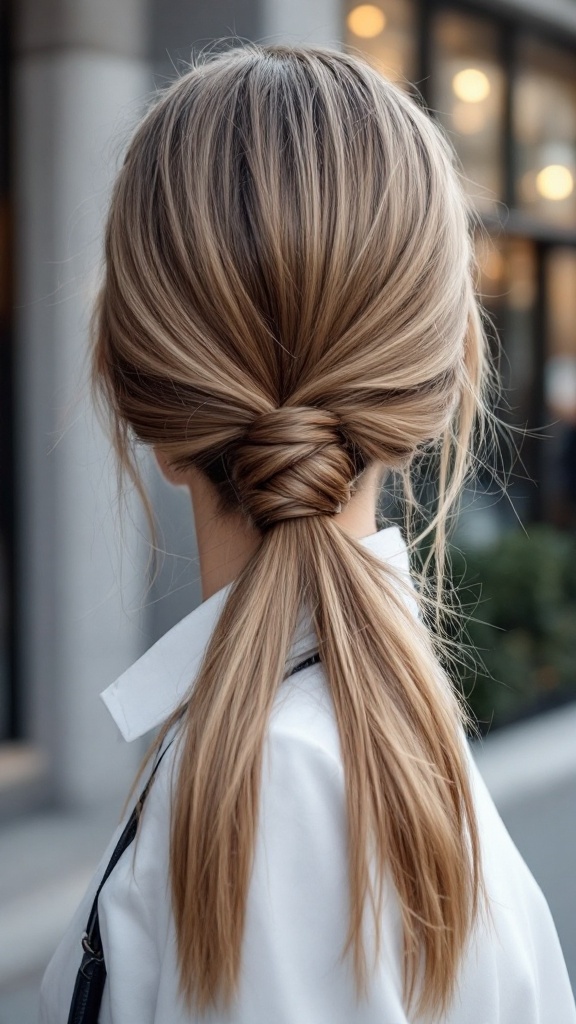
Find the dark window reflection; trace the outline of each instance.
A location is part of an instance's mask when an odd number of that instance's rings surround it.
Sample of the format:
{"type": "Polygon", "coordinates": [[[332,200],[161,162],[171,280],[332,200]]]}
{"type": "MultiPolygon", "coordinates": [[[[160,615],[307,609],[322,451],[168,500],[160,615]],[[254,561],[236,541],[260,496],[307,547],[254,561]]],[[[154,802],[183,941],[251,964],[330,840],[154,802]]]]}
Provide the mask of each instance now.
{"type": "Polygon", "coordinates": [[[525,523],[531,519],[536,492],[537,460],[536,439],[524,435],[525,427],[533,425],[537,388],[537,371],[535,353],[535,313],[537,302],[536,250],[531,240],[512,237],[492,236],[481,230],[475,240],[479,271],[477,286],[484,306],[501,343],[501,354],[494,343],[494,355],[499,358],[500,376],[502,383],[502,399],[497,413],[508,429],[498,437],[498,446],[490,451],[488,469],[478,473],[480,488],[487,491],[492,497],[476,509],[473,529],[487,540],[496,539],[503,527],[515,525],[518,515],[525,523]],[[506,482],[509,499],[502,496],[501,485],[506,482]]]}

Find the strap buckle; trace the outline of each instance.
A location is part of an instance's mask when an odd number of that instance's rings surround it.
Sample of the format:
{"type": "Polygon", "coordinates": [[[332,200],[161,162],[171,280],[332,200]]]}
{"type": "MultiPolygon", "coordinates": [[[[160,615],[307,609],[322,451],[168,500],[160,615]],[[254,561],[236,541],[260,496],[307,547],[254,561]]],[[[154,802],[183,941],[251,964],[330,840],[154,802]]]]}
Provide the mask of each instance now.
{"type": "Polygon", "coordinates": [[[87,953],[95,959],[99,961],[103,961],[103,952],[95,950],[91,947],[89,937],[87,932],[84,932],[81,941],[82,947],[86,953],[87,953]]]}

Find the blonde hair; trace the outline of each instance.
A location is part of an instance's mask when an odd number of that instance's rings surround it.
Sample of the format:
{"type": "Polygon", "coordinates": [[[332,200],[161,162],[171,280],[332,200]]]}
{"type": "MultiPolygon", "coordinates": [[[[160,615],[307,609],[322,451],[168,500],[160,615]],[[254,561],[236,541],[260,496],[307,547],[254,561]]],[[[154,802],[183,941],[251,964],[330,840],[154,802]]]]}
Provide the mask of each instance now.
{"type": "Polygon", "coordinates": [[[447,682],[432,632],[408,607],[393,571],[338,526],[337,513],[355,492],[367,467],[378,461],[402,479],[408,508],[414,503],[410,473],[423,451],[436,451],[438,496],[432,557],[439,586],[447,519],[470,469],[472,434],[482,430],[487,374],[486,341],[476,297],[470,214],[451,147],[420,105],[357,56],[321,47],[248,44],[203,57],[161,96],[136,131],[114,189],[107,228],[105,278],[95,317],[94,379],[112,414],[120,459],[130,467],[132,440],[159,447],[174,468],[198,467],[213,482],[223,514],[240,513],[262,533],[257,551],[233,583],[191,692],[162,735],[180,715],[181,743],[172,809],[170,873],[182,991],[190,1007],[229,1004],[237,989],[247,897],[256,837],[263,742],[303,600],[311,611],[339,731],[346,784],[349,843],[350,914],[345,951],[352,951],[358,995],[366,994],[369,974],[362,933],[365,904],[372,905],[378,947],[385,876],[389,872],[399,896],[403,919],[405,1000],[422,1011],[443,1013],[454,994],[459,964],[479,909],[482,892],[479,840],[465,754],[460,702],[447,682]],[[373,883],[369,850],[374,850],[377,872],[373,883]]]}

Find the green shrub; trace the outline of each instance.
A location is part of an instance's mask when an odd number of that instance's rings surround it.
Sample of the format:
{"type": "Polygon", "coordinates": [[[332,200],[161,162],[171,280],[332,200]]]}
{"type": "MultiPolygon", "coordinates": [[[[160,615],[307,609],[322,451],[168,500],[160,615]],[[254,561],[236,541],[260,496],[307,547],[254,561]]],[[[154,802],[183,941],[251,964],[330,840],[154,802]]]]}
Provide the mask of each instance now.
{"type": "Polygon", "coordinates": [[[491,547],[464,552],[451,548],[452,578],[467,615],[466,636],[454,634],[462,643],[470,642],[481,660],[474,671],[468,667],[459,668],[461,686],[482,732],[576,697],[576,538],[549,526],[537,525],[529,527],[528,535],[520,530],[505,534],[491,547]]]}

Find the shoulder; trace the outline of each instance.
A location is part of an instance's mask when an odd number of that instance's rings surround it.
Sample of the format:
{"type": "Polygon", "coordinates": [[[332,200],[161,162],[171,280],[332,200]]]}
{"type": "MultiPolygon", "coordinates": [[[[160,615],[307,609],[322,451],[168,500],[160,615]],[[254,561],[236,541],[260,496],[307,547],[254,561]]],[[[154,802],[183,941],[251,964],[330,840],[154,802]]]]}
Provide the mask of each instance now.
{"type": "MultiPolygon", "coordinates": [[[[301,811],[312,790],[331,791],[338,802],[342,801],[345,787],[338,731],[331,698],[322,666],[314,665],[287,679],[280,686],[271,713],[264,740],[262,767],[262,798],[269,810],[270,796],[281,790],[279,804],[286,812],[288,799],[291,792],[301,811]]],[[[180,750],[178,731],[168,737],[169,746],[156,772],[144,806],[133,856],[130,870],[137,884],[145,885],[152,869],[160,871],[167,863],[172,795],[177,776],[180,750]]],[[[150,773],[149,769],[142,782],[142,789],[150,773]]]]}
{"type": "Polygon", "coordinates": [[[315,666],[289,679],[281,686],[271,715],[263,753],[259,816],[251,882],[247,903],[244,968],[241,997],[249,1020],[261,1019],[253,1003],[267,1006],[266,1020],[356,1020],[352,984],[340,961],[345,943],[348,918],[348,872],[345,786],[337,728],[322,668],[315,666]]]}
{"type": "Polygon", "coordinates": [[[329,793],[340,804],[344,798],[345,784],[339,735],[331,696],[322,666],[315,665],[285,680],[278,692],[271,714],[264,746],[262,772],[263,796],[267,787],[282,783],[284,794],[293,789],[295,798],[303,807],[306,797],[314,790],[321,790],[325,796],[329,793]]]}
{"type": "Polygon", "coordinates": [[[267,741],[271,747],[281,749],[292,746],[300,752],[301,756],[315,757],[330,762],[335,770],[341,770],[341,759],[340,744],[332,699],[322,665],[316,664],[288,678],[281,684],[274,703],[269,723],[267,741]]]}
{"type": "MultiPolygon", "coordinates": [[[[313,831],[316,836],[324,834],[333,840],[337,832],[345,847],[345,783],[338,731],[331,697],[322,665],[314,665],[285,680],[279,688],[271,713],[264,741],[262,761],[259,830],[270,844],[271,834],[278,826],[281,835],[290,821],[298,820],[298,834],[313,831]]],[[[157,902],[166,905],[172,795],[177,776],[180,750],[178,731],[167,738],[171,742],[156,772],[144,806],[137,838],[132,855],[124,859],[123,869],[116,872],[115,883],[108,890],[111,903],[130,890],[134,899],[140,895],[151,921],[157,921],[157,902]]]]}
{"type": "Polygon", "coordinates": [[[345,903],[348,887],[346,790],[337,726],[322,667],[316,666],[300,673],[281,687],[271,715],[263,752],[258,831],[256,840],[253,897],[262,907],[275,908],[280,919],[291,919],[296,905],[306,921],[311,913],[322,919],[334,913],[331,926],[338,935],[346,918],[345,903]],[[265,879],[265,895],[261,887],[265,879]]]}

